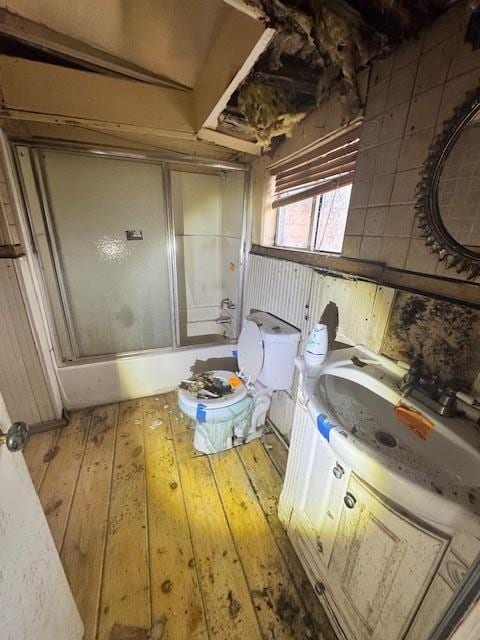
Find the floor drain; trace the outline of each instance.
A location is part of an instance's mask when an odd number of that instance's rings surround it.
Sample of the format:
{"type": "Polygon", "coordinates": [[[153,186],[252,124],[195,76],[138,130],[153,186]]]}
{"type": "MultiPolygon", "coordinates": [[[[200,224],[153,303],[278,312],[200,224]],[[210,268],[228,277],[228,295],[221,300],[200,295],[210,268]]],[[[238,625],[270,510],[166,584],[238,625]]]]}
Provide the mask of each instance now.
{"type": "Polygon", "coordinates": [[[392,448],[397,446],[397,442],[395,438],[390,434],[386,432],[382,431],[379,431],[375,432],[375,437],[378,442],[384,446],[392,448]]]}

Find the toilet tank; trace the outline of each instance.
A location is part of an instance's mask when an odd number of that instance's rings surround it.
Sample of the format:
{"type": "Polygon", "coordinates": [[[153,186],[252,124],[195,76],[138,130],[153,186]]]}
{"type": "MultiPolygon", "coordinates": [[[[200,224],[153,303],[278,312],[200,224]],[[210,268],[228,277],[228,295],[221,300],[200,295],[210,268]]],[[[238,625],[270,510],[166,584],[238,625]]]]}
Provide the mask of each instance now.
{"type": "Polygon", "coordinates": [[[259,327],[262,335],[264,350],[264,360],[262,369],[257,380],[270,389],[275,390],[288,390],[292,386],[295,368],[294,359],[297,354],[300,337],[300,331],[283,321],[265,312],[258,311],[249,315],[248,319],[254,321],[259,327]]]}

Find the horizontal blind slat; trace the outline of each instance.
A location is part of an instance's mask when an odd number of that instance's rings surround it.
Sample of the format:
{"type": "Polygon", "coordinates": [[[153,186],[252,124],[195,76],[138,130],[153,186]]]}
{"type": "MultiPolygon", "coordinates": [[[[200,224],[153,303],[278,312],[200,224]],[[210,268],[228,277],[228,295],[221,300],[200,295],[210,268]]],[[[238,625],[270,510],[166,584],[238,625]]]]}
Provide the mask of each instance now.
{"type": "Polygon", "coordinates": [[[303,200],[335,189],[351,183],[353,179],[354,171],[352,171],[339,178],[334,178],[314,187],[303,190],[299,190],[297,193],[291,195],[279,197],[272,202],[272,207],[277,208],[303,200]]]}
{"type": "Polygon", "coordinates": [[[324,164],[331,164],[337,161],[341,161],[345,157],[352,154],[358,154],[359,141],[358,139],[353,141],[349,145],[340,147],[326,154],[320,155],[306,163],[302,163],[296,167],[284,172],[281,172],[275,176],[275,180],[277,181],[294,176],[302,172],[310,171],[324,164]]]}
{"type": "Polygon", "coordinates": [[[315,149],[296,158],[271,168],[270,171],[271,175],[275,176],[291,169],[296,169],[311,160],[315,160],[319,157],[327,154],[358,140],[359,135],[358,126],[351,130],[349,130],[315,149]]]}
{"type": "Polygon", "coordinates": [[[320,170],[326,170],[331,168],[340,167],[344,164],[354,161],[358,155],[358,149],[354,148],[352,149],[348,148],[348,152],[324,162],[312,162],[307,165],[299,167],[296,171],[291,170],[285,174],[279,174],[275,179],[275,184],[281,186],[288,181],[310,176],[320,170]]]}
{"type": "Polygon", "coordinates": [[[325,179],[343,175],[345,173],[353,171],[356,165],[355,161],[343,164],[341,166],[324,170],[323,169],[315,173],[305,175],[297,179],[285,181],[280,185],[275,184],[275,194],[278,195],[286,192],[292,189],[303,185],[307,186],[324,180],[325,179]]]}

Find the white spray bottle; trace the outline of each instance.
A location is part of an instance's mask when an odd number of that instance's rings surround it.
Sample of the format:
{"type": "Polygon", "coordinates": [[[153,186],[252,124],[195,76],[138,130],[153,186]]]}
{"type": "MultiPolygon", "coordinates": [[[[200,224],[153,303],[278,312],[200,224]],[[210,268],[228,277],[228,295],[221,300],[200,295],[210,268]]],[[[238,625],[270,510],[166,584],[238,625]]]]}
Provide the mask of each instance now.
{"type": "Polygon", "coordinates": [[[305,361],[307,377],[315,377],[317,376],[326,357],[328,350],[328,330],[325,324],[317,323],[310,333],[305,348],[304,357],[305,361]]]}

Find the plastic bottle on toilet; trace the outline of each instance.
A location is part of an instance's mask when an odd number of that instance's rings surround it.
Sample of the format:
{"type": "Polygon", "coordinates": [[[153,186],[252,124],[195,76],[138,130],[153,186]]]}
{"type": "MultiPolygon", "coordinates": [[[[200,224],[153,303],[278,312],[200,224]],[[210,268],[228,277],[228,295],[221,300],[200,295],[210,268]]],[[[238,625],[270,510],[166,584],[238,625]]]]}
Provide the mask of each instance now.
{"type": "Polygon", "coordinates": [[[310,333],[305,348],[304,357],[305,361],[307,377],[315,377],[319,372],[327,355],[328,349],[328,330],[325,324],[317,323],[310,333]]]}

